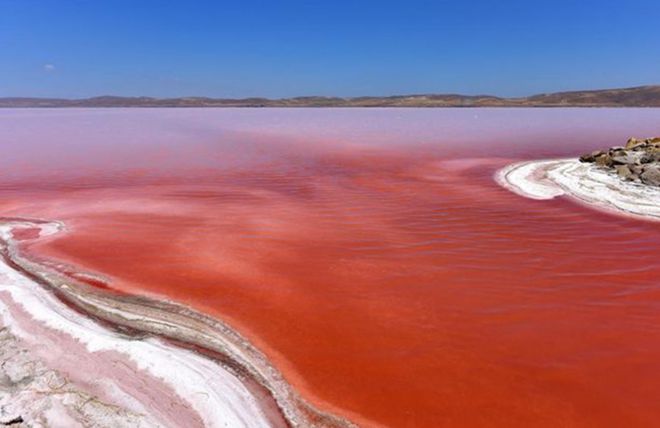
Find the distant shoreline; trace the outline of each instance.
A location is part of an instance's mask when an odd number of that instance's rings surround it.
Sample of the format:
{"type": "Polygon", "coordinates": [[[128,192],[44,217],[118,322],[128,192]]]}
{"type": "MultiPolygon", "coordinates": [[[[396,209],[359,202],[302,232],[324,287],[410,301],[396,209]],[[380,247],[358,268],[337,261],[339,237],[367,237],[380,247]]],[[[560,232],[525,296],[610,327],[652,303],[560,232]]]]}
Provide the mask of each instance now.
{"type": "Polygon", "coordinates": [[[508,98],[485,95],[472,96],[455,94],[422,94],[376,97],[353,97],[347,98],[314,96],[276,99],[260,98],[231,99],[225,98],[191,97],[167,98],[104,96],[80,99],[13,97],[0,98],[0,108],[131,108],[231,108],[244,107],[248,108],[317,107],[332,107],[336,108],[357,107],[465,108],[474,107],[648,107],[660,107],[660,85],[627,88],[562,92],[534,95],[526,97],[508,98]]]}

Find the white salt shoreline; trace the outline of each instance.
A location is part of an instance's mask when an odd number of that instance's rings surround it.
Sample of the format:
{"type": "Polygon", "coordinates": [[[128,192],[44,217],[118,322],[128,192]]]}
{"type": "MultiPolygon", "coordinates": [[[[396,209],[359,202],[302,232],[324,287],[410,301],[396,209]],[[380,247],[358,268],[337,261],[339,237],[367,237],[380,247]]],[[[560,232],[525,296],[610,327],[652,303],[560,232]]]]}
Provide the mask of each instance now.
{"type": "Polygon", "coordinates": [[[55,222],[37,222],[11,220],[0,223],[0,241],[6,259],[0,261],[0,326],[9,331],[13,340],[32,357],[33,363],[44,367],[73,385],[72,394],[87,394],[103,409],[81,416],[74,401],[64,402],[57,393],[35,410],[31,405],[16,408],[16,395],[36,393],[13,385],[4,396],[0,385],[0,398],[14,404],[11,410],[23,418],[56,418],[49,423],[55,426],[69,425],[72,419],[84,425],[91,422],[99,426],[215,426],[244,427],[296,426],[352,426],[348,421],[316,411],[294,392],[262,355],[220,322],[213,321],[177,305],[126,298],[122,299],[76,285],[70,280],[20,257],[11,232],[16,227],[38,227],[43,235],[57,233],[63,227],[55,222]],[[200,346],[231,359],[230,366],[157,337],[162,336],[194,346],[200,346]],[[128,336],[97,322],[73,309],[72,305],[109,323],[147,333],[147,338],[128,336]],[[52,291],[62,294],[59,299],[52,291]],[[63,295],[68,304],[61,301],[63,295]]]}
{"type": "Polygon", "coordinates": [[[531,199],[546,200],[561,196],[568,196],[588,206],[604,211],[652,221],[660,221],[660,189],[646,185],[622,180],[615,175],[592,164],[582,163],[575,159],[558,159],[554,160],[527,161],[511,164],[496,172],[495,178],[498,183],[512,192],[531,199]]]}
{"type": "MultiPolygon", "coordinates": [[[[80,315],[58,300],[40,286],[4,263],[0,263],[0,292],[2,296],[2,322],[13,334],[30,347],[37,347],[43,337],[35,337],[30,333],[35,330],[31,323],[39,323],[54,336],[65,335],[84,345],[87,355],[79,355],[80,359],[93,358],[102,354],[111,352],[115,354],[115,363],[135,365],[134,374],[145,378],[144,387],[154,388],[141,393],[161,395],[163,403],[172,399],[166,395],[174,391],[184,405],[176,411],[186,410],[199,418],[190,415],[186,418],[187,426],[199,425],[202,421],[204,426],[266,427],[270,425],[255,400],[238,378],[217,364],[190,351],[179,349],[156,338],[136,340],[121,336],[80,315]]],[[[128,389],[121,379],[96,378],[98,371],[94,370],[85,374],[96,387],[96,391],[104,391],[103,397],[117,406],[130,409],[137,414],[143,414],[142,423],[148,426],[180,426],[180,415],[155,408],[135,408],[136,401],[129,399],[139,392],[128,389]]],[[[0,229],[0,236],[6,242],[11,240],[11,230],[15,225],[2,225],[0,229]]],[[[62,373],[89,368],[82,360],[80,367],[69,367],[65,364],[57,364],[62,373]]],[[[44,349],[48,354],[67,353],[68,349],[44,349]]],[[[47,366],[52,363],[44,353],[42,360],[47,366]]],[[[66,343],[68,340],[53,340],[52,343],[66,343]]],[[[55,426],[58,421],[52,421],[55,426]]]]}

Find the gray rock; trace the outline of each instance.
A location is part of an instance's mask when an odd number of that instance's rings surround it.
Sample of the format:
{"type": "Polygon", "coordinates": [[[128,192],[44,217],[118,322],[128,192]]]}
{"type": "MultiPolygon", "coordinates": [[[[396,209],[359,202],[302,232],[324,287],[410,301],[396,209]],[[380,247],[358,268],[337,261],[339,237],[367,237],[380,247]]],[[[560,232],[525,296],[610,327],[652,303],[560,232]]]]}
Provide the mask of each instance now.
{"type": "Polygon", "coordinates": [[[634,181],[640,181],[639,176],[643,171],[643,166],[641,165],[630,165],[629,168],[631,172],[631,176],[630,179],[634,181]]]}
{"type": "Polygon", "coordinates": [[[652,163],[656,161],[656,157],[654,155],[646,153],[645,153],[640,156],[639,155],[638,162],[640,164],[645,164],[652,163]]]}
{"type": "Polygon", "coordinates": [[[643,172],[640,175],[641,181],[645,184],[656,186],[660,186],[660,165],[650,165],[645,167],[643,172]]]}
{"type": "Polygon", "coordinates": [[[612,156],[612,160],[615,165],[622,165],[637,164],[641,163],[642,153],[626,152],[618,153],[612,156]]]}

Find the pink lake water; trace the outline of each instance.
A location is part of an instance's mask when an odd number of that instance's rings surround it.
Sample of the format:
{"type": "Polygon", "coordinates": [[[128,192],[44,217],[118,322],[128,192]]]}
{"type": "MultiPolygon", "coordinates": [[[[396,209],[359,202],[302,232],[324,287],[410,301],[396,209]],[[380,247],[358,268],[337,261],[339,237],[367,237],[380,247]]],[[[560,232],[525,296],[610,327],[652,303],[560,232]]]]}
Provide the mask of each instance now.
{"type": "Polygon", "coordinates": [[[660,109],[28,109],[0,111],[0,215],[63,220],[70,231],[53,240],[25,247],[33,256],[66,262],[77,270],[104,275],[113,289],[175,300],[227,321],[260,348],[284,374],[287,380],[313,404],[362,424],[404,427],[473,426],[658,426],[660,418],[660,224],[601,213],[563,198],[546,201],[527,200],[496,185],[494,171],[516,160],[576,156],[585,151],[622,144],[630,136],[660,136],[660,109]]]}

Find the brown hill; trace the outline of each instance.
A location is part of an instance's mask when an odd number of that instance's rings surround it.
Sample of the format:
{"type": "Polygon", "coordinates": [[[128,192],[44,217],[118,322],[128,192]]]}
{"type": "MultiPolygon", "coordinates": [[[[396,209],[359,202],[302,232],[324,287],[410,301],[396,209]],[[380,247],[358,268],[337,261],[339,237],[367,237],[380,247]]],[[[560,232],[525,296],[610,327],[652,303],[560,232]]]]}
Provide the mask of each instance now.
{"type": "Polygon", "coordinates": [[[278,99],[256,98],[228,99],[200,97],[162,98],[104,96],[82,99],[36,98],[0,98],[0,108],[43,107],[660,107],[660,86],[644,86],[631,88],[562,92],[536,95],[517,98],[504,98],[486,95],[468,96],[456,94],[424,94],[380,97],[358,97],[346,98],[313,96],[278,99]]]}

